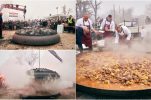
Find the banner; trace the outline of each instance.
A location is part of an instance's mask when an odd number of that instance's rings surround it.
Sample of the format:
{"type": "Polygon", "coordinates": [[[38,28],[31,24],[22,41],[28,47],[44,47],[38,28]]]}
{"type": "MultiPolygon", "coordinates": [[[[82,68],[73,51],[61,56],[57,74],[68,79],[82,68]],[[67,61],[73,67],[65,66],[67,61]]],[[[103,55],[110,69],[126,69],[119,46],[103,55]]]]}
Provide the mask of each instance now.
{"type": "Polygon", "coordinates": [[[9,15],[9,17],[18,17],[18,13],[10,12],[9,15]]]}

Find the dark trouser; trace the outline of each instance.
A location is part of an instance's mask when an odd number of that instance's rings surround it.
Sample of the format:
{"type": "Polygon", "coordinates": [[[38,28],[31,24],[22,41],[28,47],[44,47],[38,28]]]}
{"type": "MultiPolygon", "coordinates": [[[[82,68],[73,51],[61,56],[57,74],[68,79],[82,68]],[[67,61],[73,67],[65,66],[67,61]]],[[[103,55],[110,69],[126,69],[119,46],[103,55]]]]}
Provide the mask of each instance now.
{"type": "Polygon", "coordinates": [[[83,30],[81,27],[76,27],[76,43],[81,51],[82,49],[83,51],[82,42],[83,30]]]}
{"type": "Polygon", "coordinates": [[[74,26],[68,26],[68,31],[69,33],[72,32],[74,33],[75,31],[74,26]]]}
{"type": "Polygon", "coordinates": [[[73,23],[69,24],[68,25],[68,32],[70,33],[71,32],[75,33],[75,24],[73,23]]]}
{"type": "Polygon", "coordinates": [[[0,25],[0,38],[2,38],[2,27],[0,25]]]}

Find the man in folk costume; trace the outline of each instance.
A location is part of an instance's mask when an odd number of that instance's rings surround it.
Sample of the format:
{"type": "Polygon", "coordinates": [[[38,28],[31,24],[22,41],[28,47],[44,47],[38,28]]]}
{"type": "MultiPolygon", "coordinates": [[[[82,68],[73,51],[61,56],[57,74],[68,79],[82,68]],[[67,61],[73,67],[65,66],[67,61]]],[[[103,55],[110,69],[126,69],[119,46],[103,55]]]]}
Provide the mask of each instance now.
{"type": "Polygon", "coordinates": [[[91,31],[92,31],[97,34],[98,34],[98,31],[95,30],[92,25],[93,24],[91,20],[89,18],[89,14],[85,13],[82,18],[78,19],[76,23],[76,43],[78,46],[80,50],[80,51],[84,51],[83,50],[82,44],[84,44],[88,47],[90,48],[88,49],[92,49],[92,42],[91,31]]]}
{"type": "Polygon", "coordinates": [[[0,39],[4,38],[2,36],[3,23],[2,13],[0,11],[0,39]]]}
{"type": "Polygon", "coordinates": [[[117,26],[115,34],[116,34],[115,41],[116,45],[117,44],[120,42],[124,42],[129,45],[127,46],[130,46],[131,35],[131,32],[126,26],[122,25],[118,25],[120,26],[117,26]]]}
{"type": "Polygon", "coordinates": [[[115,31],[115,24],[113,20],[112,19],[112,15],[108,15],[102,22],[100,28],[100,30],[104,31],[103,36],[104,38],[113,36],[113,34],[115,31]]]}

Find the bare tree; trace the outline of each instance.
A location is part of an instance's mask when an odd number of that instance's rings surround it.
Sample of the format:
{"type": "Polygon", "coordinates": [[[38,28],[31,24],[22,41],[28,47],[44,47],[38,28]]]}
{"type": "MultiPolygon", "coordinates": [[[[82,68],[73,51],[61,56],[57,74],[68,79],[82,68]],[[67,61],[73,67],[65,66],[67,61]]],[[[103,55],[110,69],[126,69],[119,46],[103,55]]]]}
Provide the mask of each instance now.
{"type": "Polygon", "coordinates": [[[125,14],[123,15],[125,15],[125,19],[128,20],[132,20],[133,18],[133,8],[130,8],[125,10],[125,14]]]}
{"type": "Polygon", "coordinates": [[[95,26],[96,26],[98,14],[97,16],[98,13],[98,9],[99,10],[102,3],[102,1],[100,0],[88,0],[89,2],[90,7],[92,8],[95,20],[95,26]]]}
{"type": "Polygon", "coordinates": [[[72,11],[72,9],[70,7],[67,11],[67,15],[69,15],[72,11]]]}
{"type": "Polygon", "coordinates": [[[62,8],[62,13],[65,15],[69,15],[72,11],[72,9],[70,8],[67,9],[65,4],[62,8]]]}
{"type": "Polygon", "coordinates": [[[109,13],[113,15],[114,15],[114,21],[118,24],[124,21],[124,20],[127,21],[131,21],[133,18],[133,8],[124,9],[124,8],[118,10],[114,8],[113,9],[112,11],[111,9],[109,13]],[[122,13],[119,13],[120,12],[122,13]]]}
{"type": "Polygon", "coordinates": [[[65,4],[62,8],[63,10],[63,14],[66,15],[67,13],[66,9],[66,5],[65,4]]]}
{"type": "Polygon", "coordinates": [[[146,7],[145,15],[150,16],[151,16],[151,4],[148,4],[146,7]]]}
{"type": "Polygon", "coordinates": [[[76,17],[77,19],[82,17],[85,12],[90,13],[91,13],[91,11],[89,5],[89,1],[87,0],[77,0],[76,7],[76,17]]]}

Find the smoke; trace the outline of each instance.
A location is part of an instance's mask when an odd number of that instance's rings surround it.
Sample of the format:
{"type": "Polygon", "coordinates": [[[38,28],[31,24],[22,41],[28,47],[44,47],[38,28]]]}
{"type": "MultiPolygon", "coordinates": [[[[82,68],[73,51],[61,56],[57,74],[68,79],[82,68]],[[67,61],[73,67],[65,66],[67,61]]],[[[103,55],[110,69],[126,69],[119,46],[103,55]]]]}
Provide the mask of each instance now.
{"type": "Polygon", "coordinates": [[[41,90],[48,91],[57,91],[57,92],[61,90],[62,89],[68,88],[69,87],[73,87],[73,82],[69,81],[71,82],[67,81],[65,81],[61,79],[57,79],[55,80],[47,81],[43,81],[43,84],[41,84],[41,89],[38,87],[36,88],[41,90]]]}
{"type": "Polygon", "coordinates": [[[25,66],[21,66],[20,64],[15,64],[13,63],[17,60],[13,59],[10,59],[6,61],[8,62],[2,65],[5,66],[1,68],[1,74],[4,76],[5,80],[5,84],[10,88],[22,88],[27,84],[30,82],[30,77],[26,74],[26,70],[29,69],[25,66]]]}
{"type": "Polygon", "coordinates": [[[144,34],[143,37],[140,36],[139,40],[132,42],[132,49],[136,51],[143,52],[141,53],[151,52],[151,44],[150,46],[151,40],[151,28],[150,30],[151,25],[144,25],[146,26],[142,26],[145,28],[140,30],[142,30],[142,33],[140,34],[144,34]]]}
{"type": "MultiPolygon", "coordinates": [[[[32,88],[32,92],[36,94],[37,91],[49,91],[53,93],[55,93],[61,90],[62,89],[68,88],[69,87],[73,87],[73,82],[71,81],[65,81],[65,79],[62,79],[63,78],[65,77],[61,77],[61,79],[60,79],[58,80],[44,81],[40,82],[36,81],[32,81],[31,85],[32,84],[31,90],[32,88]]],[[[37,61],[38,63],[37,58],[38,60],[38,51],[33,51],[29,52],[25,52],[27,53],[21,52],[21,55],[20,53],[18,57],[17,55],[17,61],[21,64],[26,64],[32,67],[33,66],[34,66],[37,61]]],[[[47,64],[47,63],[52,60],[50,58],[54,59],[53,58],[53,56],[47,51],[49,56],[48,57],[47,55],[45,61],[46,61],[45,63],[43,62],[41,63],[47,64]],[[49,57],[49,60],[48,58],[49,57]]],[[[41,55],[43,53],[42,51],[41,55]]],[[[43,58],[43,56],[40,57],[43,58]]],[[[44,60],[42,59],[41,59],[42,61],[44,60]]]]}
{"type": "Polygon", "coordinates": [[[23,87],[31,81],[31,79],[27,74],[27,70],[37,64],[36,63],[36,62],[38,58],[38,52],[34,50],[35,51],[15,51],[10,59],[9,59],[6,61],[10,63],[4,63],[3,67],[4,66],[6,67],[1,68],[1,72],[6,78],[6,83],[9,87],[14,88],[21,88],[23,87]]]}
{"type": "Polygon", "coordinates": [[[22,64],[29,65],[31,67],[33,67],[34,66],[36,62],[39,57],[38,55],[38,51],[32,51],[28,52],[20,52],[16,57],[16,58],[18,62],[18,63],[22,65],[22,64]]]}
{"type": "Polygon", "coordinates": [[[121,41],[119,44],[115,44],[115,42],[114,44],[115,38],[111,39],[107,39],[105,40],[106,44],[105,43],[106,48],[105,46],[104,51],[109,50],[115,52],[126,53],[141,54],[151,53],[151,44],[150,46],[151,42],[151,28],[150,30],[151,25],[147,25],[143,26],[144,28],[145,29],[140,28],[140,32],[143,32],[144,36],[142,39],[141,34],[139,36],[133,37],[132,38],[130,48],[125,42],[121,43],[121,41]]]}
{"type": "Polygon", "coordinates": [[[146,6],[145,14],[149,16],[151,15],[151,3],[146,6]]]}
{"type": "MultiPolygon", "coordinates": [[[[127,8],[127,9],[124,9],[124,8],[120,9],[119,8],[118,9],[116,8],[115,11],[113,10],[108,11],[108,14],[115,15],[115,16],[113,16],[113,18],[116,24],[119,24],[122,23],[125,19],[126,21],[131,21],[135,17],[133,15],[134,8],[127,8]],[[123,9],[124,9],[124,12],[123,12],[123,9]],[[123,14],[124,13],[124,14],[123,14]]],[[[104,15],[104,16],[107,16],[107,15],[104,15]]]]}
{"type": "Polygon", "coordinates": [[[28,54],[26,58],[25,56],[25,61],[27,62],[29,66],[33,67],[37,59],[39,58],[37,52],[31,52],[30,54],[29,52],[29,56],[28,54]]]}
{"type": "MultiPolygon", "coordinates": [[[[7,61],[4,62],[7,62],[3,64],[4,67],[0,67],[1,74],[5,76],[6,80],[5,82],[10,89],[14,90],[13,96],[14,95],[22,95],[26,96],[33,95],[47,95],[47,92],[49,95],[57,93],[61,91],[59,90],[65,89],[69,87],[73,87],[73,81],[67,81],[68,79],[65,74],[63,73],[66,73],[66,69],[69,69],[67,77],[68,76],[69,76],[73,79],[74,78],[72,74],[74,73],[71,71],[70,73],[70,68],[71,68],[72,71],[73,69],[71,66],[73,66],[74,62],[70,64],[68,61],[72,58],[74,59],[74,57],[72,57],[74,54],[74,52],[72,53],[68,51],[69,52],[61,53],[64,51],[59,51],[58,53],[64,57],[64,62],[62,63],[59,62],[55,63],[57,61],[47,50],[46,52],[48,53],[41,52],[42,56],[41,57],[44,62],[42,61],[43,66],[50,69],[54,69],[53,70],[58,72],[61,77],[60,79],[44,81],[39,81],[41,80],[35,81],[37,80],[32,79],[32,77],[27,74],[27,71],[32,68],[29,66],[36,66],[38,61],[37,62],[38,56],[38,51],[32,50],[27,51],[29,50],[23,51],[15,51],[7,61]],[[55,66],[59,65],[61,67],[50,67],[51,65],[53,66],[57,65],[55,66]],[[47,63],[49,62],[52,61],[52,63],[51,64],[47,63]],[[70,53],[70,56],[66,56],[69,55],[70,53]],[[71,67],[69,68],[67,67],[71,67]],[[43,55],[44,54],[46,55],[43,55]],[[52,65],[53,64],[55,65],[52,65]]],[[[13,97],[12,96],[10,93],[9,96],[13,97]]],[[[8,52],[7,50],[6,53],[8,52]]]]}
{"type": "Polygon", "coordinates": [[[62,89],[63,90],[71,87],[73,87],[73,83],[71,82],[65,81],[61,79],[58,79],[54,80],[34,80],[28,85],[20,92],[18,93],[20,94],[25,96],[25,95],[29,96],[29,95],[33,96],[31,95],[54,95],[60,93],[62,89]]]}

